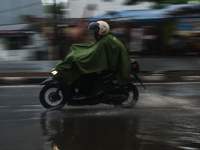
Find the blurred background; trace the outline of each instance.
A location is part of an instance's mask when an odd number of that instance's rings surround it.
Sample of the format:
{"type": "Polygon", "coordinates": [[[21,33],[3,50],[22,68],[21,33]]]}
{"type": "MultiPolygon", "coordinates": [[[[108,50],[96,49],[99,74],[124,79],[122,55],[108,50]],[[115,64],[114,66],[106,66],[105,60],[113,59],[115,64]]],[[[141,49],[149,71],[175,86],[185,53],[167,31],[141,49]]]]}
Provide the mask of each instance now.
{"type": "Polygon", "coordinates": [[[1,0],[0,11],[0,61],[55,60],[59,60],[64,58],[68,52],[70,47],[74,43],[81,43],[93,41],[93,34],[86,28],[91,21],[103,20],[107,21],[111,27],[111,33],[122,41],[131,56],[167,56],[171,57],[176,56],[187,56],[194,57],[199,56],[200,52],[200,0],[91,0],[20,0],[1,0]]]}

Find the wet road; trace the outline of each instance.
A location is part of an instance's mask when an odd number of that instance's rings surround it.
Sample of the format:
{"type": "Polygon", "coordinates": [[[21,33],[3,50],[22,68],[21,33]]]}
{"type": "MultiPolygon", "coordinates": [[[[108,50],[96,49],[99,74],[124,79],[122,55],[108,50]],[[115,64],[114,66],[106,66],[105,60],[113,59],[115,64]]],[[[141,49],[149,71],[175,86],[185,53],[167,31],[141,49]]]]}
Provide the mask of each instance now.
{"type": "Polygon", "coordinates": [[[141,86],[137,85],[140,93],[139,100],[134,109],[124,109],[106,105],[89,106],[79,107],[72,107],[66,106],[61,110],[47,111],[39,104],[38,95],[41,86],[0,86],[0,145],[2,150],[51,150],[55,149],[64,150],[68,149],[75,150],[110,150],[114,149],[119,150],[167,150],[171,149],[176,150],[196,150],[200,149],[200,91],[200,83],[183,83],[179,84],[175,83],[168,83],[166,84],[150,84],[146,85],[147,91],[143,90],[141,86]]]}

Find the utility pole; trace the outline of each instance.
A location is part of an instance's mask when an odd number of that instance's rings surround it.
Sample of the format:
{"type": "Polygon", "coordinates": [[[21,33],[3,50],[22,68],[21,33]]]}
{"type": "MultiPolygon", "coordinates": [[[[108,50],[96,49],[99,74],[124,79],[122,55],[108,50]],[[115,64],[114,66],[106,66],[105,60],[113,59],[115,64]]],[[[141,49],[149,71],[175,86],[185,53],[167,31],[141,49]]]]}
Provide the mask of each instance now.
{"type": "Polygon", "coordinates": [[[58,31],[57,26],[58,22],[57,13],[58,15],[57,10],[57,5],[56,0],[54,0],[54,14],[53,21],[54,19],[53,25],[54,23],[53,31],[53,35],[54,33],[53,38],[53,43],[51,51],[52,51],[51,54],[50,59],[56,60],[54,59],[59,59],[59,53],[58,38],[58,31]]]}
{"type": "MultiPolygon", "coordinates": [[[[55,39],[57,39],[57,24],[58,20],[56,19],[58,19],[57,16],[57,11],[56,0],[54,0],[54,29],[55,35],[55,39]]],[[[55,40],[55,42],[56,42],[56,41],[55,40]]]]}

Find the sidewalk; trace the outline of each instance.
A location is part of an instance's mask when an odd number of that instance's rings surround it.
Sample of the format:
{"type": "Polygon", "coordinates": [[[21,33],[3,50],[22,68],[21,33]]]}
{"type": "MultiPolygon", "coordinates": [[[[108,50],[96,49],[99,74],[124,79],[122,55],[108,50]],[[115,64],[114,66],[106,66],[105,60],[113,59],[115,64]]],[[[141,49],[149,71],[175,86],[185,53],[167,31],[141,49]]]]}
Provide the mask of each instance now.
{"type": "MultiPolygon", "coordinates": [[[[167,72],[153,73],[140,72],[138,75],[140,79],[141,79],[143,83],[153,83],[177,82],[200,82],[200,71],[175,71],[171,72],[167,72]]],[[[38,73],[5,73],[1,74],[0,79],[0,85],[40,85],[41,82],[48,78],[50,78],[50,76],[46,73],[36,72],[38,73]]],[[[131,81],[136,83],[138,82],[132,75],[131,77],[131,81]]]]}
{"type": "MultiPolygon", "coordinates": [[[[147,58],[143,58],[134,58],[139,62],[140,68],[140,72],[138,75],[140,79],[141,79],[143,83],[164,82],[200,82],[200,58],[147,58]]],[[[40,85],[41,82],[50,77],[48,72],[60,61],[24,61],[22,62],[0,62],[0,85],[25,85],[29,84],[40,85]]],[[[135,78],[131,76],[131,81],[136,82],[135,78]]]]}

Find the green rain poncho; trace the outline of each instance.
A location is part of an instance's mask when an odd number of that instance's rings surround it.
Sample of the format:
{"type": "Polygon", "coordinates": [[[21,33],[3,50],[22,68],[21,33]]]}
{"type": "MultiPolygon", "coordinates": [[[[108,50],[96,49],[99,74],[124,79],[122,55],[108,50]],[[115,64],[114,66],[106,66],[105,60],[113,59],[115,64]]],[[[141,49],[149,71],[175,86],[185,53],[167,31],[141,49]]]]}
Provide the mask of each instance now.
{"type": "Polygon", "coordinates": [[[113,71],[116,75],[117,80],[120,86],[129,83],[131,65],[129,56],[124,46],[118,39],[111,35],[108,35],[103,37],[98,41],[94,41],[90,43],[78,44],[74,44],[71,46],[69,54],[66,56],[64,60],[60,62],[56,65],[56,69],[66,82],[67,84],[71,84],[81,75],[100,71],[104,70],[108,70],[113,71]]]}

